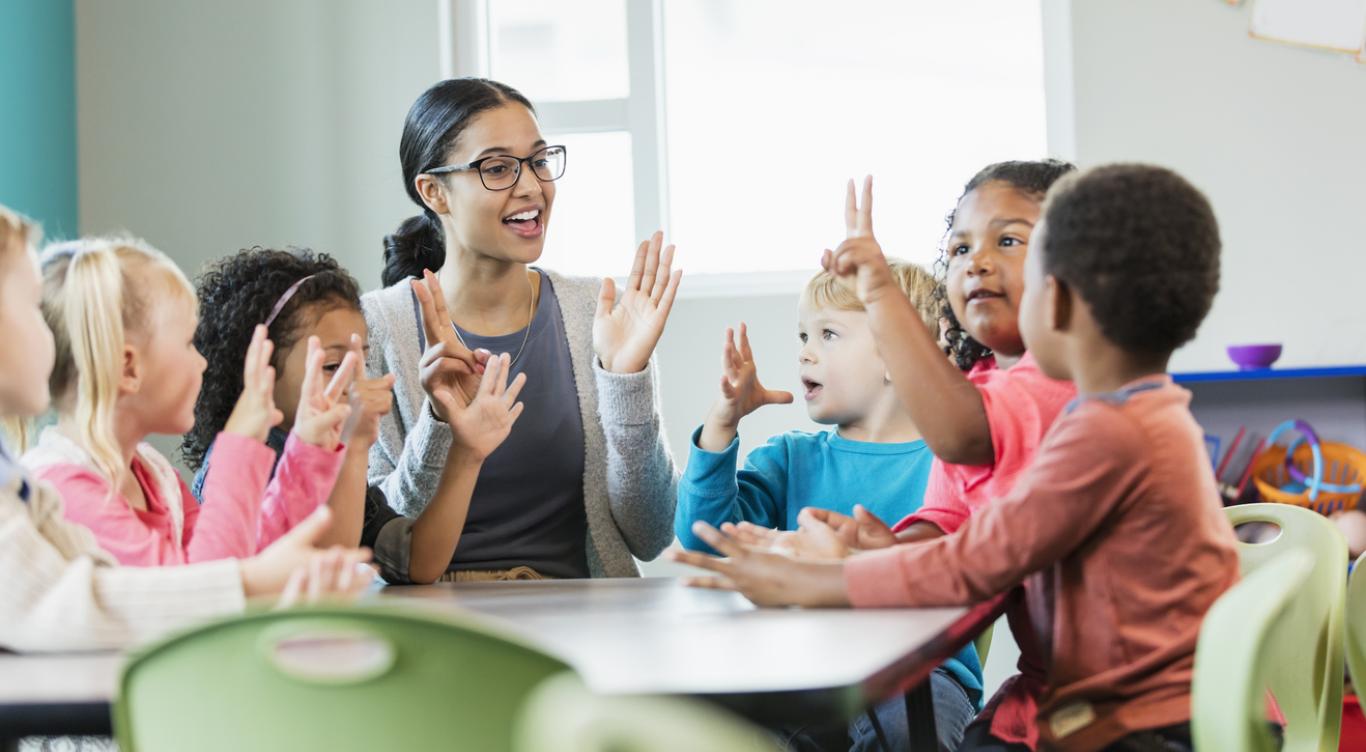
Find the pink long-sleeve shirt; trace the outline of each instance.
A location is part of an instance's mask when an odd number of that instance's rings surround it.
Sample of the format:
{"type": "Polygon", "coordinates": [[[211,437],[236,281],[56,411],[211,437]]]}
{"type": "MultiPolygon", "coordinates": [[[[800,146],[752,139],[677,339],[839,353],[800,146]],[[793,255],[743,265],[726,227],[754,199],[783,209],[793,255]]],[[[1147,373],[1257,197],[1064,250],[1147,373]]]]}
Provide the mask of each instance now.
{"type": "Polygon", "coordinates": [[[50,484],[63,496],[66,519],[91,529],[100,545],[121,564],[131,566],[159,566],[248,557],[270,544],[327,500],[344,457],[341,447],[332,452],[289,437],[274,481],[270,475],[275,453],[261,442],[231,433],[220,433],[216,439],[214,468],[206,479],[202,507],[167,460],[148,444],[140,444],[131,468],[147,502],[147,509],[134,509],[123,495],[110,493],[109,482],[89,465],[88,456],[72,441],[48,429],[37,447],[22,458],[35,477],[50,484]]]}

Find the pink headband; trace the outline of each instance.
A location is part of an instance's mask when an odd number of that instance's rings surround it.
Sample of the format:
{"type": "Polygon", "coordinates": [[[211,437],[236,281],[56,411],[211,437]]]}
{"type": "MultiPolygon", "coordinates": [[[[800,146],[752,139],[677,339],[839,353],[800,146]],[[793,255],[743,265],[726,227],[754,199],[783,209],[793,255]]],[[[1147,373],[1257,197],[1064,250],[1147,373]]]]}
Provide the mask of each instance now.
{"type": "Polygon", "coordinates": [[[310,274],[298,280],[289,287],[280,297],[265,320],[264,324],[268,329],[287,304],[297,292],[301,285],[318,275],[316,274],[310,274]]]}

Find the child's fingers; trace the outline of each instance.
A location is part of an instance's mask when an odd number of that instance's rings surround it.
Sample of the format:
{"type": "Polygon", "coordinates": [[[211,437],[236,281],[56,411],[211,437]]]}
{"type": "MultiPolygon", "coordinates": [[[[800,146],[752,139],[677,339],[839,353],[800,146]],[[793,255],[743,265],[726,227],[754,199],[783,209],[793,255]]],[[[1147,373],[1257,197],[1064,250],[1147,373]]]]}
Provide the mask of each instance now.
{"type": "Polygon", "coordinates": [[[725,556],[732,558],[742,558],[746,553],[744,548],[728,536],[705,522],[697,521],[692,525],[692,531],[715,550],[725,556]]]}
{"type": "Polygon", "coordinates": [[[356,371],[360,366],[360,361],[354,351],[348,351],[326,388],[324,395],[328,400],[333,401],[339,400],[346,392],[354,380],[356,371]]]}
{"type": "Polygon", "coordinates": [[[277,602],[277,608],[290,608],[298,602],[303,586],[307,571],[303,566],[291,571],[284,588],[277,602]]]}
{"type": "Polygon", "coordinates": [[[243,367],[244,389],[252,388],[256,385],[258,377],[258,365],[260,361],[259,354],[262,342],[265,338],[266,328],[262,325],[257,325],[254,330],[249,345],[247,349],[243,367]]]}
{"type": "Polygon", "coordinates": [[[308,565],[308,578],[306,594],[306,602],[315,604],[320,598],[322,590],[323,566],[325,554],[316,553],[310,557],[308,565]]]}
{"type": "Polygon", "coordinates": [[[858,212],[856,200],[854,179],[850,178],[847,183],[845,207],[845,215],[846,233],[848,237],[852,237],[856,233],[858,224],[858,212]]]}
{"type": "Polygon", "coordinates": [[[863,185],[862,199],[858,214],[858,229],[861,236],[869,236],[873,234],[872,216],[873,188],[873,179],[871,175],[866,175],[863,185]]]}
{"type": "Polygon", "coordinates": [[[319,414],[317,418],[323,426],[329,426],[340,427],[349,417],[351,413],[351,406],[345,402],[341,402],[333,405],[328,409],[319,414]]]}
{"type": "Polygon", "coordinates": [[[738,395],[738,391],[731,381],[726,375],[722,375],[720,379],[722,395],[727,399],[733,399],[738,395]]]}
{"type": "Polygon", "coordinates": [[[789,404],[795,400],[793,393],[783,390],[766,390],[764,396],[764,401],[769,404],[789,404]]]}
{"type": "Polygon", "coordinates": [[[505,402],[510,403],[515,402],[526,383],[527,377],[524,372],[518,374],[507,388],[503,396],[505,402]]]}
{"type": "Polygon", "coordinates": [[[697,552],[682,550],[671,550],[666,553],[672,561],[697,568],[717,572],[721,574],[728,574],[731,568],[731,563],[724,559],[697,552]]]}
{"type": "Polygon", "coordinates": [[[314,336],[310,336],[307,341],[307,350],[304,376],[300,387],[301,405],[309,404],[312,397],[320,392],[322,388],[321,383],[322,376],[321,371],[324,355],[321,349],[320,340],[314,336]]]}
{"type": "Polygon", "coordinates": [[[688,577],[684,578],[683,583],[685,586],[694,588],[718,590],[732,592],[740,592],[739,587],[731,580],[725,577],[712,576],[708,577],[688,577]]]}
{"type": "Polygon", "coordinates": [[[645,263],[641,278],[638,285],[628,288],[627,292],[642,292],[647,294],[654,283],[659,263],[663,236],[661,231],[656,231],[649,240],[645,257],[645,263]]]}
{"type": "Polygon", "coordinates": [[[751,346],[747,334],[747,326],[743,321],[740,326],[740,353],[744,360],[748,362],[753,362],[754,358],[751,346]]]}
{"type": "Polygon", "coordinates": [[[822,251],[821,262],[821,266],[825,271],[833,273],[834,271],[834,253],[829,248],[822,251]]]}

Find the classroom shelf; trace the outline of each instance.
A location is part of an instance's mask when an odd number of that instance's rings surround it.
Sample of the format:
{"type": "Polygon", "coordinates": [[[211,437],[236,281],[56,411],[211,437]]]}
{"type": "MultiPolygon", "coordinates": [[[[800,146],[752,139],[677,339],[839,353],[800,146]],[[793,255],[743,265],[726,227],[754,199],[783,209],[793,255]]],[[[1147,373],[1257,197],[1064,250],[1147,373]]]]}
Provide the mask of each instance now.
{"type": "Polygon", "coordinates": [[[1187,384],[1200,383],[1268,381],[1281,380],[1345,378],[1366,378],[1366,365],[1351,365],[1297,368],[1271,368],[1263,369],[1172,373],[1174,382],[1187,384]]]}

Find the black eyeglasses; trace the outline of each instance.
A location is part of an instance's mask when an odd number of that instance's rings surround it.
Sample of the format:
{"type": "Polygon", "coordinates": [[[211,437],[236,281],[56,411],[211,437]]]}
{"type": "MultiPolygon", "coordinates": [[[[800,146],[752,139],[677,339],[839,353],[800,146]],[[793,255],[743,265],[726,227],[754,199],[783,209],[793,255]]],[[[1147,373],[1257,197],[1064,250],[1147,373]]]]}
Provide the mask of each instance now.
{"type": "Polygon", "coordinates": [[[562,145],[545,146],[524,159],[505,155],[496,155],[482,158],[463,165],[451,165],[434,168],[425,172],[430,175],[450,174],[468,171],[477,171],[485,188],[492,191],[500,191],[512,188],[520,178],[522,163],[529,164],[536,178],[543,182],[553,182],[563,176],[567,159],[567,148],[562,145]]]}

